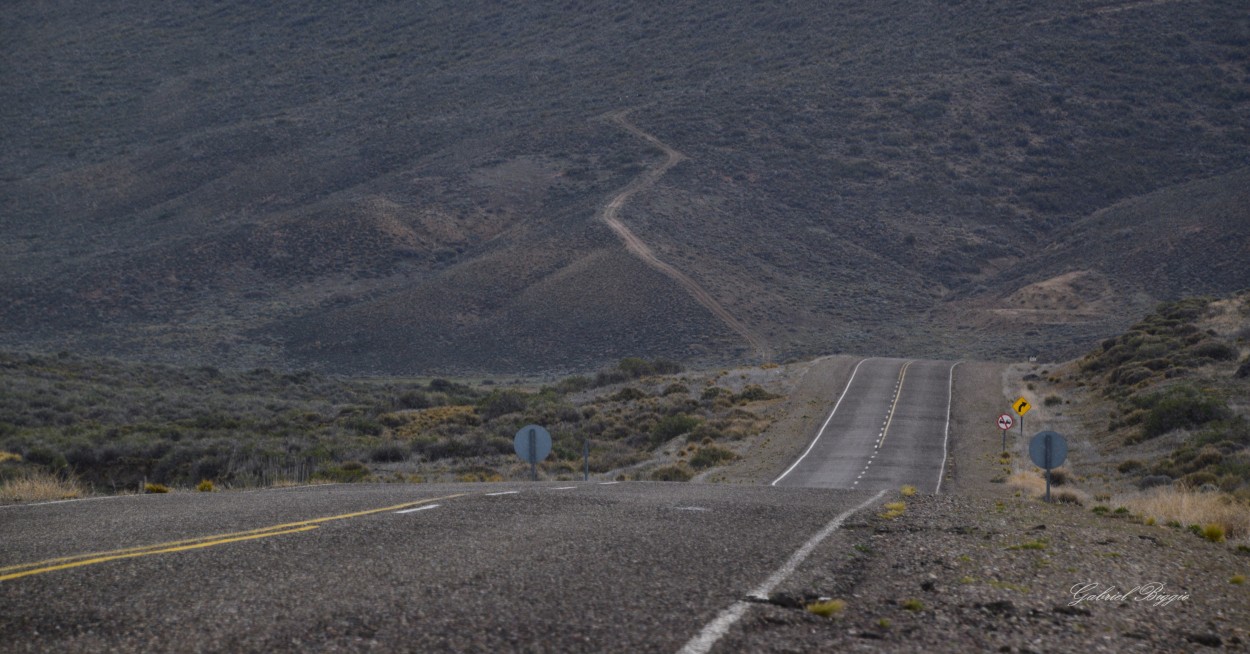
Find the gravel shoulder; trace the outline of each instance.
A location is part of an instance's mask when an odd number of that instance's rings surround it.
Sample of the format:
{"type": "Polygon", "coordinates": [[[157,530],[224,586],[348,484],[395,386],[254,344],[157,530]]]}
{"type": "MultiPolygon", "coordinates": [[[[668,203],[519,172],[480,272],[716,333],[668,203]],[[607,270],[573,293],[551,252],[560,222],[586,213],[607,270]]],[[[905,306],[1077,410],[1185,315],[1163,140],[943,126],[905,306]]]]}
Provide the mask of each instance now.
{"type": "Polygon", "coordinates": [[[827,542],[764,604],[760,604],[731,629],[717,651],[799,652],[804,651],[992,651],[1015,652],[1070,651],[1250,651],[1250,584],[1234,582],[1250,575],[1250,555],[1226,544],[1208,542],[1184,530],[1142,524],[1131,516],[1099,515],[1086,506],[1045,503],[1025,496],[1001,481],[1006,466],[1000,461],[1001,436],[992,421],[1011,399],[1003,364],[964,363],[956,371],[956,400],[952,410],[952,443],[947,482],[941,495],[892,493],[886,501],[906,504],[901,516],[886,518],[882,506],[859,513],[843,526],[844,537],[827,542]],[[822,597],[845,601],[845,606],[824,618],[803,608],[822,597]]]}

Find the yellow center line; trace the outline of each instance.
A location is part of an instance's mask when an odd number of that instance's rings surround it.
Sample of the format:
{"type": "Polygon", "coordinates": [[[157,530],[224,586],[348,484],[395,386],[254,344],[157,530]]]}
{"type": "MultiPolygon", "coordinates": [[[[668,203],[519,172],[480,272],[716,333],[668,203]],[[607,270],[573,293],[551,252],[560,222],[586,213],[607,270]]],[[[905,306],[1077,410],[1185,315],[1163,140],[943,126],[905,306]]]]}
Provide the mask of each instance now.
{"type": "Polygon", "coordinates": [[[0,581],[114,560],[197,549],[241,541],[309,531],[324,523],[408,508],[437,501],[454,499],[466,495],[462,494],[431,498],[380,508],[323,517],[243,531],[213,535],[136,547],[62,557],[0,568],[0,581]]]}
{"type": "Polygon", "coordinates": [[[894,400],[887,418],[887,421],[877,446],[879,448],[883,445],[888,433],[898,402],[901,397],[903,385],[906,373],[912,361],[908,361],[902,368],[900,374],[899,381],[894,400]]]}

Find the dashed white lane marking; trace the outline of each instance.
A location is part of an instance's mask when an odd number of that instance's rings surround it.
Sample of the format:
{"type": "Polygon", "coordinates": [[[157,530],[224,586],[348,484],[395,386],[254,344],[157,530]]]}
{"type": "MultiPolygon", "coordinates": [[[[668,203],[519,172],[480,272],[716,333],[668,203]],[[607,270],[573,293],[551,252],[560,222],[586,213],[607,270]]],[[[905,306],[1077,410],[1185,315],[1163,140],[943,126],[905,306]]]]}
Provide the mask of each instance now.
{"type": "Polygon", "coordinates": [[[550,490],[566,490],[575,489],[578,487],[574,486],[569,486],[565,487],[557,487],[549,489],[550,490]]]}
{"type": "MultiPolygon", "coordinates": [[[[878,501],[887,491],[882,490],[865,502],[837,516],[795,552],[783,566],[776,571],[762,584],[747,596],[754,599],[767,599],[770,593],[802,564],[814,549],[839,527],[848,517],[878,501]]],[[[706,654],[715,644],[742,616],[751,607],[748,601],[737,601],[724,610],[698,634],[684,645],[678,654],[706,654]]]]}
{"type": "Polygon", "coordinates": [[[440,506],[439,504],[430,504],[408,509],[396,511],[394,513],[400,514],[404,514],[434,509],[440,506]]]}
{"type": "Polygon", "coordinates": [[[685,507],[675,507],[676,510],[689,511],[704,512],[712,510],[705,507],[691,506],[685,507]]]}
{"type": "Polygon", "coordinates": [[[488,496],[498,496],[515,494],[519,494],[519,491],[512,490],[514,491],[504,491],[502,492],[488,493],[484,495],[488,496]]]}
{"type": "Polygon", "coordinates": [[[622,482],[616,481],[610,481],[608,482],[599,482],[598,485],[613,485],[621,483],[622,482]]]}

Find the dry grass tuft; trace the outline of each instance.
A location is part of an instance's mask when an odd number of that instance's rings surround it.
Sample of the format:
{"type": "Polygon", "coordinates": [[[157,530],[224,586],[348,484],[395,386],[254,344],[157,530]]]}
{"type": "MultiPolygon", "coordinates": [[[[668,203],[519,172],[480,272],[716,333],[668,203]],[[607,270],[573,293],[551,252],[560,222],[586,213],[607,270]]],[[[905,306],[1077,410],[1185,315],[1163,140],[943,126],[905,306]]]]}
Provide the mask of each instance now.
{"type": "Polygon", "coordinates": [[[9,461],[20,462],[22,461],[22,456],[16,453],[0,450],[0,463],[9,461]]]}
{"type": "Polygon", "coordinates": [[[1045,493],[1045,479],[1039,474],[1031,470],[1015,471],[1007,478],[1007,484],[1011,487],[1019,489],[1035,497],[1042,497],[1045,493]]]}
{"type": "Polygon", "coordinates": [[[1216,492],[1194,492],[1167,487],[1159,487],[1146,492],[1117,497],[1115,503],[1148,520],[1153,519],[1159,523],[1195,524],[1222,528],[1222,537],[1235,541],[1250,541],[1250,508],[1230,495],[1216,492]]]}
{"type": "Polygon", "coordinates": [[[819,601],[806,605],[805,609],[809,612],[822,617],[830,618],[836,615],[840,615],[846,609],[846,601],[838,599],[828,599],[819,601]]]}
{"type": "Polygon", "coordinates": [[[28,502],[61,500],[81,497],[85,493],[76,481],[69,479],[62,479],[54,475],[44,472],[30,472],[6,481],[0,487],[0,500],[28,502]]]}
{"type": "Polygon", "coordinates": [[[917,492],[917,488],[912,485],[903,485],[900,490],[900,494],[905,497],[909,497],[914,496],[917,492]]]}

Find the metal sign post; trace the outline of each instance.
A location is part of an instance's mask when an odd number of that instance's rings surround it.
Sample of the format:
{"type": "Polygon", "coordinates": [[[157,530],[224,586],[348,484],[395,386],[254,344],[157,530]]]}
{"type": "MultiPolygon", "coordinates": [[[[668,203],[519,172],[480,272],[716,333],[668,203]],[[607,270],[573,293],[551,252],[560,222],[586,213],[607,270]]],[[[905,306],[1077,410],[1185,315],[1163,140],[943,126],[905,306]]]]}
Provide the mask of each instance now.
{"type": "Polygon", "coordinates": [[[997,422],[997,426],[1002,432],[1002,451],[1006,453],[1006,434],[1008,430],[1010,430],[1013,425],[1013,418],[1008,414],[1004,413],[999,416],[997,422]]]}
{"type": "Polygon", "coordinates": [[[589,456],[590,442],[588,438],[584,442],[584,481],[588,481],[589,475],[589,456]]]}
{"type": "Polygon", "coordinates": [[[1024,416],[1032,407],[1032,406],[1025,397],[1021,396],[1013,403],[1012,407],[1014,410],[1020,417],[1021,436],[1024,437],[1024,416]]]}
{"type": "Polygon", "coordinates": [[[1068,448],[1066,441],[1060,434],[1050,431],[1043,431],[1035,435],[1031,440],[1029,446],[1030,457],[1033,463],[1045,470],[1046,486],[1045,501],[1050,502],[1051,470],[1060,466],[1065,462],[1068,448]]]}

